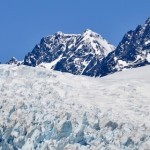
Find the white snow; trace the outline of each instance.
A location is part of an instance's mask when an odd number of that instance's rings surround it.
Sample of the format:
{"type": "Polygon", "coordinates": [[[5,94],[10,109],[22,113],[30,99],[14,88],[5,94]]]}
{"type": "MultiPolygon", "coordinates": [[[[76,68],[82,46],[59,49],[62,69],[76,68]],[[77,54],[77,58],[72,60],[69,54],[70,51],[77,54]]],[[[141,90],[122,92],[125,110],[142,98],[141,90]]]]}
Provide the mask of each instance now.
{"type": "Polygon", "coordinates": [[[118,60],[119,65],[124,66],[128,65],[127,64],[126,61],[120,60],[118,60]]]}
{"type": "MultiPolygon", "coordinates": [[[[86,41],[91,44],[91,45],[94,49],[95,50],[95,54],[100,55],[102,53],[97,46],[99,46],[100,44],[101,48],[102,49],[103,49],[104,56],[106,56],[112,51],[116,48],[115,47],[107,42],[107,40],[105,39],[100,35],[95,32],[91,31],[93,30],[87,29],[83,34],[82,36],[84,37],[81,42],[84,41],[86,41]],[[96,41],[99,43],[94,42],[96,41]]],[[[80,45],[78,49],[82,48],[81,47],[80,45]]]]}
{"type": "Polygon", "coordinates": [[[145,46],[146,45],[150,44],[150,40],[149,40],[145,42],[145,46]]]}
{"type": "Polygon", "coordinates": [[[115,49],[115,47],[107,42],[105,39],[103,39],[99,40],[101,39],[98,40],[100,44],[104,47],[106,51],[103,52],[105,52],[105,56],[106,56],[115,49]]]}
{"type": "Polygon", "coordinates": [[[128,64],[126,61],[121,60],[117,60],[117,57],[114,57],[114,60],[117,61],[117,65],[114,67],[119,71],[123,69],[124,71],[124,67],[129,65],[128,64]]]}
{"type": "Polygon", "coordinates": [[[62,56],[61,54],[59,57],[50,63],[43,63],[43,62],[36,67],[41,67],[49,69],[51,69],[61,60],[62,56]]]}
{"type": "Polygon", "coordinates": [[[148,54],[146,60],[147,58],[147,60],[150,64],[150,54],[148,54]]]}
{"type": "Polygon", "coordinates": [[[71,36],[69,37],[73,36],[71,37],[81,36],[81,34],[68,34],[64,33],[64,36],[71,36]]]}
{"type": "Polygon", "coordinates": [[[94,78],[83,76],[77,76],[66,73],[63,73],[43,68],[35,68],[23,66],[5,65],[0,65],[0,145],[0,149],[13,149],[12,146],[16,148],[28,150],[33,149],[42,150],[40,149],[61,150],[113,150],[133,150],[137,149],[141,150],[150,148],[150,96],[149,92],[150,86],[150,66],[147,66],[135,69],[131,69],[101,78],[94,78]]]}

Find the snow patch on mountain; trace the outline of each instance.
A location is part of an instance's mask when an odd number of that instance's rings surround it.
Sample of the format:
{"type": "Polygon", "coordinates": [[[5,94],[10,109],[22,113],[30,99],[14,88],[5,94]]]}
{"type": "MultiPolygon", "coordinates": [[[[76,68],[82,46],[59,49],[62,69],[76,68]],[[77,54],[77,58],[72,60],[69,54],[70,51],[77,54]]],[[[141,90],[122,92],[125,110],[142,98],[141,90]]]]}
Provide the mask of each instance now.
{"type": "Polygon", "coordinates": [[[6,64],[15,65],[22,65],[23,63],[23,61],[19,61],[14,57],[13,57],[7,62],[6,63],[6,64]]]}
{"type": "Polygon", "coordinates": [[[115,49],[115,46],[109,44],[102,36],[97,33],[92,31],[93,30],[88,29],[86,30],[85,31],[82,36],[84,37],[81,42],[84,41],[85,41],[89,42],[94,49],[96,54],[98,55],[102,53],[106,56],[112,51],[115,49]],[[103,51],[99,51],[98,46],[100,45],[102,47],[103,51]]]}
{"type": "Polygon", "coordinates": [[[147,56],[147,60],[150,64],[150,54],[148,54],[147,56]]]}
{"type": "Polygon", "coordinates": [[[43,62],[36,67],[43,67],[49,69],[53,69],[53,68],[57,63],[58,62],[61,60],[62,56],[61,54],[59,57],[50,63],[43,63],[43,62]]]}
{"type": "Polygon", "coordinates": [[[145,46],[146,45],[150,44],[150,40],[149,40],[145,42],[145,46]]]}

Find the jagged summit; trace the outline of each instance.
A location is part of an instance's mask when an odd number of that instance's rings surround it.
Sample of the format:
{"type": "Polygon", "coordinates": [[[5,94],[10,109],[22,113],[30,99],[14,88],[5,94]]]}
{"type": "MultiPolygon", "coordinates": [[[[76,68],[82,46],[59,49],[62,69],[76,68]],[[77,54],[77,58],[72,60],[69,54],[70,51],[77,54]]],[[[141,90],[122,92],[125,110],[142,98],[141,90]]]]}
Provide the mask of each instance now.
{"type": "Polygon", "coordinates": [[[42,64],[43,67],[45,63],[47,67],[48,65],[50,69],[58,70],[64,72],[68,72],[74,74],[85,74],[83,75],[92,74],[90,71],[91,70],[93,66],[97,65],[101,62],[103,58],[107,56],[109,52],[113,51],[116,48],[108,42],[100,35],[96,33],[89,29],[87,29],[81,34],[66,34],[60,31],[52,35],[46,37],[41,40],[40,44],[36,45],[32,52],[28,53],[29,54],[25,56],[24,63],[25,65],[34,66],[38,66],[42,64]]]}
{"type": "Polygon", "coordinates": [[[135,30],[132,30],[126,33],[122,40],[117,47],[115,51],[110,53],[103,61],[101,65],[102,72],[102,76],[111,73],[125,69],[130,68],[142,66],[150,64],[150,19],[149,17],[143,26],[139,25],[137,27],[135,30]]]}
{"type": "Polygon", "coordinates": [[[9,64],[18,64],[18,60],[14,57],[13,57],[6,63],[9,64]]]}
{"type": "Polygon", "coordinates": [[[63,31],[59,31],[54,34],[56,35],[60,35],[61,36],[65,33],[61,32],[63,31]]]}
{"type": "Polygon", "coordinates": [[[91,35],[99,35],[99,34],[95,32],[90,29],[86,29],[82,34],[84,36],[89,35],[93,36],[91,35]]]}
{"type": "Polygon", "coordinates": [[[12,57],[6,64],[14,65],[18,65],[18,66],[23,64],[23,61],[16,60],[18,59],[14,57],[12,57]]]}
{"type": "Polygon", "coordinates": [[[150,17],[146,20],[145,25],[150,25],[150,17]]]}

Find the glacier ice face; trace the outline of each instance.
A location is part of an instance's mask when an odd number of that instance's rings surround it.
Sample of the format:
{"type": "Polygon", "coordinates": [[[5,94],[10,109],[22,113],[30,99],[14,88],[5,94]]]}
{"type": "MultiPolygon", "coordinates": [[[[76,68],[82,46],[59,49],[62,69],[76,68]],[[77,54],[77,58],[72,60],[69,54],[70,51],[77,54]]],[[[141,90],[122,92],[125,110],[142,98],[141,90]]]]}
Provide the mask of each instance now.
{"type": "Polygon", "coordinates": [[[22,150],[33,149],[68,150],[88,150],[113,149],[132,150],[149,148],[150,144],[150,116],[149,112],[150,108],[149,101],[150,97],[149,93],[150,85],[150,70],[149,66],[141,68],[126,71],[102,78],[93,78],[81,76],[76,76],[51,70],[47,70],[43,68],[35,68],[24,66],[4,65],[0,65],[0,145],[0,149],[24,149],[22,150]]]}

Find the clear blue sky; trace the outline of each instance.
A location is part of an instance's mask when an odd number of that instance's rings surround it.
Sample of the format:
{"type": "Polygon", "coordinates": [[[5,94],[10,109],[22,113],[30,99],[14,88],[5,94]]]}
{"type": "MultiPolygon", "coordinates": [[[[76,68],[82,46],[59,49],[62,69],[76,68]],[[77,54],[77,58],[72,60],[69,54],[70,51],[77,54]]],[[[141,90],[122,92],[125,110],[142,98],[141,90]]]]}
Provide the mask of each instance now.
{"type": "Polygon", "coordinates": [[[35,44],[39,43],[40,39],[45,36],[52,34],[58,31],[61,31],[65,33],[81,33],[87,28],[99,33],[110,42],[116,46],[128,30],[133,29],[139,24],[143,24],[150,15],[150,0],[1,0],[0,3],[0,61],[5,62],[14,56],[20,60],[30,51],[32,50],[35,44]]]}

